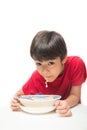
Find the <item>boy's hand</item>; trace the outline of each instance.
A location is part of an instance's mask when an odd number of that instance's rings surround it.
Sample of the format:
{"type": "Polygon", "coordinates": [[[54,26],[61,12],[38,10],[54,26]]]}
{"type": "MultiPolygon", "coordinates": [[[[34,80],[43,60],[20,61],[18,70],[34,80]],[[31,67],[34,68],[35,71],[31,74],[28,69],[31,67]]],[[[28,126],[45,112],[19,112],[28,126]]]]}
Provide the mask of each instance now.
{"type": "Polygon", "coordinates": [[[15,95],[11,101],[11,108],[13,111],[17,111],[20,110],[20,102],[19,102],[17,97],[23,95],[24,95],[23,91],[20,89],[15,95]]]}
{"type": "Polygon", "coordinates": [[[15,95],[11,101],[11,108],[13,111],[17,111],[20,110],[20,104],[16,96],[15,95]]]}
{"type": "Polygon", "coordinates": [[[67,102],[63,100],[57,100],[55,103],[56,108],[56,112],[60,114],[61,116],[66,117],[72,116],[72,113],[69,106],[67,102]]]}

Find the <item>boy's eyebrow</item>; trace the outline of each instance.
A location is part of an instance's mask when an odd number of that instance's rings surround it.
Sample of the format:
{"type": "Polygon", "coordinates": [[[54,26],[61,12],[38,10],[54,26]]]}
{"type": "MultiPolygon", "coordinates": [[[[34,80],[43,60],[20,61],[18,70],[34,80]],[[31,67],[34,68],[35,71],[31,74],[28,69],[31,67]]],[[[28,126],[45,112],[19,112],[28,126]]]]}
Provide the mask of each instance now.
{"type": "Polygon", "coordinates": [[[34,61],[37,62],[42,62],[40,61],[34,61]]]}

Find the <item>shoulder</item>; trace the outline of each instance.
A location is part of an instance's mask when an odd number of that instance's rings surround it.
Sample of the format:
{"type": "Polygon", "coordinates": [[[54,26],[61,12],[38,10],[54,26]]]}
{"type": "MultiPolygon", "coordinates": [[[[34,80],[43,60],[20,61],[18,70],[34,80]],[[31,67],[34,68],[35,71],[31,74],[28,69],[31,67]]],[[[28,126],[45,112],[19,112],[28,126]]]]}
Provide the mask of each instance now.
{"type": "Polygon", "coordinates": [[[69,64],[73,66],[85,66],[85,64],[82,58],[78,56],[71,56],[67,57],[66,65],[67,63],[69,66],[69,64]]]}
{"type": "Polygon", "coordinates": [[[65,65],[68,70],[70,71],[71,75],[73,75],[74,79],[76,75],[80,75],[77,77],[82,77],[82,75],[85,79],[86,77],[86,67],[85,63],[81,57],[77,56],[69,56],[71,57],[67,57],[66,65],[65,65]]]}
{"type": "Polygon", "coordinates": [[[81,57],[77,56],[71,56],[67,57],[67,62],[66,60],[65,66],[66,70],[71,72],[71,73],[75,75],[75,74],[80,73],[82,76],[82,74],[86,75],[86,66],[84,62],[81,57]]]}
{"type": "Polygon", "coordinates": [[[72,85],[76,85],[79,84],[79,85],[83,83],[86,79],[86,66],[84,62],[81,57],[77,56],[71,56],[66,58],[68,59],[67,60],[65,64],[66,71],[68,72],[70,79],[71,77],[72,85]]]}
{"type": "Polygon", "coordinates": [[[31,78],[36,79],[42,79],[43,77],[39,74],[40,73],[36,70],[32,73],[31,78]]]}
{"type": "Polygon", "coordinates": [[[36,70],[32,73],[31,77],[32,76],[40,76],[39,72],[36,70]]]}

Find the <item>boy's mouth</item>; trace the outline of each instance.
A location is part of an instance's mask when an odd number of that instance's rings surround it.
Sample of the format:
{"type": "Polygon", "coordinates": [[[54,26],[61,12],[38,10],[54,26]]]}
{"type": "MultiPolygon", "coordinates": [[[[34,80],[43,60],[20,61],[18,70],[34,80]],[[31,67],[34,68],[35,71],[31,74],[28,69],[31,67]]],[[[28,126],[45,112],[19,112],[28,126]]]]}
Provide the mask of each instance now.
{"type": "Polygon", "coordinates": [[[45,78],[46,82],[52,82],[53,81],[53,77],[52,76],[48,76],[46,77],[45,78]]]}

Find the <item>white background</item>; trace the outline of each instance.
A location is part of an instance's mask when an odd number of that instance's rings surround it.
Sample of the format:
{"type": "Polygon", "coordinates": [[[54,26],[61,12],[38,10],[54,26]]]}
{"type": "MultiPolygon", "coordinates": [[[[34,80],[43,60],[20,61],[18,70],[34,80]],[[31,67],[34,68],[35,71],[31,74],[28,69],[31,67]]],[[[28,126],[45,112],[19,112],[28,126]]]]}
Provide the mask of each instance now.
{"type": "MultiPolygon", "coordinates": [[[[34,62],[33,61],[30,56],[29,51],[29,47],[31,43],[32,39],[37,32],[41,30],[54,30],[60,33],[61,33],[65,40],[68,48],[68,55],[77,55],[83,58],[83,59],[87,66],[87,63],[87,32],[87,7],[86,0],[0,0],[0,105],[4,105],[8,103],[10,103],[11,99],[15,93],[28,79],[35,68],[34,62]]],[[[82,102],[83,104],[87,104],[87,81],[83,84],[82,91],[82,102]]]]}

